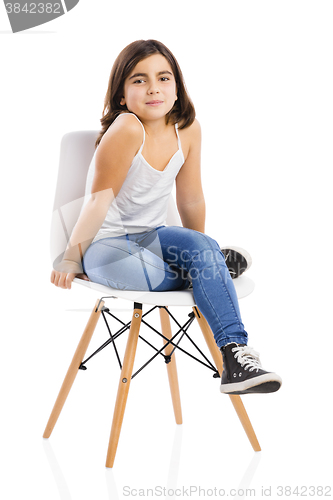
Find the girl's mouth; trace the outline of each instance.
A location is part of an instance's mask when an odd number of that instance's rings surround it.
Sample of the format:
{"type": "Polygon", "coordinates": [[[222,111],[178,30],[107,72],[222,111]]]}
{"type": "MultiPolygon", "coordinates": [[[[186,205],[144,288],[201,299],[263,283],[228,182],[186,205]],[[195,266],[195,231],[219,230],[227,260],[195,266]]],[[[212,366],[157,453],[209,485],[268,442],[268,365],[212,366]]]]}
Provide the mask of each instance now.
{"type": "Polygon", "coordinates": [[[154,100],[146,102],[146,105],[153,106],[157,106],[164,103],[162,102],[164,101],[157,100],[154,100]]]}

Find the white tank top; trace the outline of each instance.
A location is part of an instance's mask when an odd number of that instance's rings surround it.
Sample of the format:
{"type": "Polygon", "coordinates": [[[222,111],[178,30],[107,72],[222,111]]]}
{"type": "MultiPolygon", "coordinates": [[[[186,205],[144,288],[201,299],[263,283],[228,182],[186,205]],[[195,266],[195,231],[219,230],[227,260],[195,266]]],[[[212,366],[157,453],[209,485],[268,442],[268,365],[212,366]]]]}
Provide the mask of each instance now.
{"type": "MultiPolygon", "coordinates": [[[[168,203],[175,179],[184,162],[184,157],[178,132],[178,127],[175,123],[175,129],[178,140],[178,149],[163,171],[155,170],[145,159],[141,153],[145,142],[145,128],[137,116],[133,114],[142,126],[143,132],[143,142],[131,165],[124,182],[117,196],[110,206],[105,219],[93,242],[104,238],[136,233],[144,232],[166,224],[168,203]]],[[[86,201],[90,194],[95,170],[96,149],[88,171],[86,185],[86,201]]]]}

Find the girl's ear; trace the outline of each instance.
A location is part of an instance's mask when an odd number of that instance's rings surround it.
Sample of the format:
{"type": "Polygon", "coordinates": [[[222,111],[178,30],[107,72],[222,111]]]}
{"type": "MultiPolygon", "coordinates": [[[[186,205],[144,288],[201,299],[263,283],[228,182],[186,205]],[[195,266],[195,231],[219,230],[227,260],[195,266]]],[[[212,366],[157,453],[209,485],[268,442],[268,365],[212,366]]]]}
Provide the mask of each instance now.
{"type": "Polygon", "coordinates": [[[120,101],[120,105],[125,105],[126,103],[125,104],[125,99],[123,96],[120,101]]]}

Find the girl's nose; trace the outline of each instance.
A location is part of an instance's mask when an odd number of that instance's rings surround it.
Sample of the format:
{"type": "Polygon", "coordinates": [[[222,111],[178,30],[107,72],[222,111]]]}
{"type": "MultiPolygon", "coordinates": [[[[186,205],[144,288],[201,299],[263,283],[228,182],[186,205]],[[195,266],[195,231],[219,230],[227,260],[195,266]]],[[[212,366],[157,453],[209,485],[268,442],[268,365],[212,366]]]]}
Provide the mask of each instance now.
{"type": "Polygon", "coordinates": [[[148,92],[150,94],[159,93],[159,89],[156,83],[153,84],[149,87],[148,92]]]}

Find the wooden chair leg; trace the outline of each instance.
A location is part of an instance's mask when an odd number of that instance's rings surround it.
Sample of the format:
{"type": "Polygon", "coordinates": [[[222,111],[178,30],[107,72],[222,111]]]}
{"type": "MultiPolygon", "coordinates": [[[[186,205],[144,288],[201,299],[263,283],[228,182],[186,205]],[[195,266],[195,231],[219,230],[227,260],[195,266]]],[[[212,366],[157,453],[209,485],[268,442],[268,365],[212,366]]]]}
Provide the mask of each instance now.
{"type": "Polygon", "coordinates": [[[69,367],[66,375],[57,398],[47,424],[43,436],[45,438],[49,438],[57,421],[77,374],[91,339],[101,313],[101,310],[104,304],[103,301],[98,300],[91,314],[87,324],[69,367]]]}
{"type": "MultiPolygon", "coordinates": [[[[193,310],[203,334],[206,342],[221,377],[223,369],[223,362],[221,353],[215,342],[212,332],[205,318],[197,308],[193,306],[193,310]]],[[[255,452],[256,451],[262,451],[255,433],[240,396],[238,395],[229,395],[232,403],[241,422],[251,444],[255,452]]]]}
{"type": "MultiPolygon", "coordinates": [[[[182,424],[182,416],[179,387],[176,363],[175,352],[172,355],[170,362],[166,364],[171,394],[176,423],[178,424],[182,424]]],[[[169,339],[172,338],[172,334],[169,315],[165,309],[160,308],[160,318],[162,331],[163,335],[169,339]]],[[[169,344],[164,349],[166,355],[170,355],[173,349],[173,345],[169,344]]],[[[163,339],[163,343],[166,345],[167,341],[163,339]]]]}
{"type": "Polygon", "coordinates": [[[126,347],[119,383],[111,430],[106,462],[106,467],[112,468],[114,463],[116,453],[122,424],[129,390],[135,357],[139,333],[141,323],[142,311],[141,304],[135,303],[132,320],[126,347]]]}

